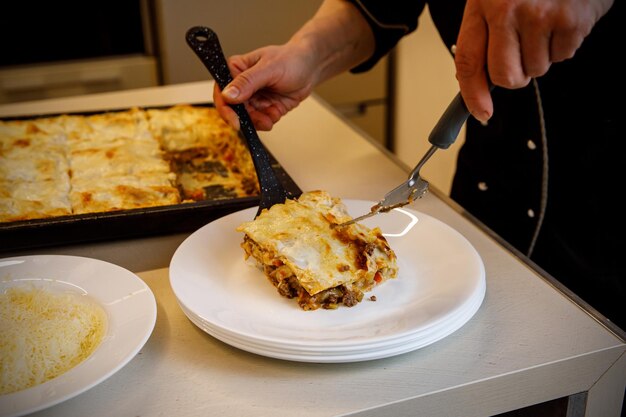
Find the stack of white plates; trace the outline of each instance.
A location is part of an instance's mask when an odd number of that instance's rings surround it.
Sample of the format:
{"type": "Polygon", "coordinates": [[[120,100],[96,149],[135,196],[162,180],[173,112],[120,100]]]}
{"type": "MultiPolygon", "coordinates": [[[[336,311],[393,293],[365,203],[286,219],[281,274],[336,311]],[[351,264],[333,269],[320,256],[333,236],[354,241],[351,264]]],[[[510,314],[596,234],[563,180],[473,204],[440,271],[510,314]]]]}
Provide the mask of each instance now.
{"type": "MultiPolygon", "coordinates": [[[[388,281],[366,294],[362,302],[351,308],[341,306],[335,310],[303,311],[295,301],[281,297],[259,268],[244,260],[244,253],[240,246],[243,236],[234,230],[238,225],[253,218],[257,208],[252,208],[228,215],[201,228],[184,241],[175,253],[170,265],[170,283],[182,310],[193,323],[208,334],[230,345],[249,352],[274,358],[307,362],[352,362],[388,357],[412,351],[435,342],[451,334],[470,320],[482,304],[486,289],[484,266],[477,252],[461,234],[443,223],[425,214],[410,210],[400,209],[366,220],[365,225],[380,227],[398,257],[399,275],[396,279],[388,281]],[[371,294],[376,296],[376,302],[370,299],[371,294]]],[[[367,212],[374,202],[347,200],[346,204],[353,215],[367,212]]]]}

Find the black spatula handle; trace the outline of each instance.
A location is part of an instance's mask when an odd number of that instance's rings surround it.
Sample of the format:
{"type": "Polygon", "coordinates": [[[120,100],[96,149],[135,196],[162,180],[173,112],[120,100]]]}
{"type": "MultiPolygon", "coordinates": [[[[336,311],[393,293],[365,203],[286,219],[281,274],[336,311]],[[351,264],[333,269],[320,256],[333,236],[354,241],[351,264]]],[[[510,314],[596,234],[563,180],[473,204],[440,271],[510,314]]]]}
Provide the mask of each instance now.
{"type": "MultiPolygon", "coordinates": [[[[281,203],[291,196],[280,183],[272,167],[270,158],[259,138],[249,114],[243,104],[230,105],[239,117],[241,131],[246,141],[255,166],[261,189],[261,199],[260,210],[277,203],[281,203]]],[[[209,71],[221,89],[225,88],[233,79],[217,35],[214,31],[207,27],[197,26],[188,30],[186,36],[187,43],[200,59],[209,71]]]]}

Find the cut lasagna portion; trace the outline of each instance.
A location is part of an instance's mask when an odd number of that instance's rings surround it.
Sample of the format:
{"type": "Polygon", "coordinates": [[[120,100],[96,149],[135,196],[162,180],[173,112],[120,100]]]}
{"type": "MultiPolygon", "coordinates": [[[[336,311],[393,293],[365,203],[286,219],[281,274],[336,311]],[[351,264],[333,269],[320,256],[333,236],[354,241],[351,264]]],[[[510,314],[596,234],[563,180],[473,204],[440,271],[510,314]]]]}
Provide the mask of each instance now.
{"type": "Polygon", "coordinates": [[[70,188],[69,165],[66,154],[66,139],[61,130],[47,119],[39,119],[35,121],[0,121],[0,222],[25,220],[30,218],[59,216],[71,214],[71,208],[68,197],[68,192],[70,188]]]}
{"type": "Polygon", "coordinates": [[[221,118],[214,107],[196,107],[189,105],[177,105],[166,109],[150,109],[146,111],[151,130],[160,143],[174,169],[178,173],[177,184],[181,191],[183,199],[196,201],[200,200],[245,197],[259,195],[259,188],[256,173],[250,153],[236,131],[228,126],[221,118]]]}
{"type": "Polygon", "coordinates": [[[295,298],[303,310],[314,310],[319,308],[334,309],[341,305],[351,307],[360,302],[364,293],[385,281],[397,276],[396,256],[379,228],[370,229],[359,223],[337,228],[331,226],[351,219],[346,207],[338,198],[334,198],[324,191],[313,191],[303,194],[296,200],[289,200],[265,210],[254,220],[240,225],[236,230],[245,233],[242,245],[246,258],[253,257],[282,297],[295,298]]]}
{"type": "Polygon", "coordinates": [[[58,117],[58,121],[63,127],[65,132],[68,136],[68,141],[71,149],[75,151],[103,146],[113,146],[123,140],[131,140],[136,143],[158,144],[150,130],[147,117],[144,110],[137,108],[132,108],[125,111],[114,111],[94,114],[85,116],[73,115],[62,115],[58,117]]]}
{"type": "Polygon", "coordinates": [[[39,218],[70,215],[72,211],[70,202],[68,197],[69,187],[69,181],[66,179],[56,181],[54,180],[45,180],[33,182],[16,182],[6,181],[0,178],[0,222],[4,222],[25,220],[35,218],[39,218]]]}
{"type": "Polygon", "coordinates": [[[174,152],[198,148],[209,148],[217,152],[229,146],[237,137],[237,132],[229,127],[221,118],[214,107],[197,107],[189,105],[181,104],[163,109],[147,109],[146,112],[148,117],[150,128],[153,133],[161,143],[165,151],[174,152]]]}
{"type": "Polygon", "coordinates": [[[68,149],[71,173],[71,189],[69,197],[74,214],[101,212],[176,204],[180,202],[179,193],[175,185],[176,175],[171,172],[169,163],[165,159],[159,141],[150,133],[148,120],[144,111],[135,108],[127,111],[96,114],[85,117],[67,116],[62,120],[68,136],[68,149]]]}
{"type": "Polygon", "coordinates": [[[93,213],[160,206],[165,205],[176,204],[180,202],[177,190],[168,178],[161,175],[154,175],[144,174],[139,177],[132,175],[125,176],[121,175],[106,177],[106,180],[96,184],[90,179],[73,179],[70,200],[74,214],[93,213]]]}

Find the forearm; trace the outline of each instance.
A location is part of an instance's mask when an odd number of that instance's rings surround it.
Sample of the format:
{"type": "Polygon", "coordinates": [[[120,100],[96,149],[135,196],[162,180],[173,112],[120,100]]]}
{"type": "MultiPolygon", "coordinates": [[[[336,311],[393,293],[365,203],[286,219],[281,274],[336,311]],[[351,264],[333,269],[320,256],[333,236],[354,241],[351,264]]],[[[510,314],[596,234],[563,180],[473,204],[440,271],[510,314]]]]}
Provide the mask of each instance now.
{"type": "Polygon", "coordinates": [[[367,22],[358,10],[349,2],[342,0],[325,0],[314,16],[297,31],[288,42],[289,45],[302,51],[309,56],[311,67],[317,69],[314,83],[318,84],[352,68],[369,58],[374,52],[375,42],[372,32],[367,22]]]}

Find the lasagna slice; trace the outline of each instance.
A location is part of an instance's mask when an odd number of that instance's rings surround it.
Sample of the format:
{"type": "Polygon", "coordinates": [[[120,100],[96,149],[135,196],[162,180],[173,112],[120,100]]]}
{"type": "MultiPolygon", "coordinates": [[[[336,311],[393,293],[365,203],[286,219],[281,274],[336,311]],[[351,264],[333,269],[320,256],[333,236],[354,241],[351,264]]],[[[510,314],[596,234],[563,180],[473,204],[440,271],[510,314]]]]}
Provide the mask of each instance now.
{"type": "Polygon", "coordinates": [[[71,207],[67,196],[70,186],[66,153],[66,138],[60,130],[49,123],[49,119],[40,119],[36,121],[0,121],[0,222],[15,221],[66,215],[71,214],[71,207]]]}
{"type": "Polygon", "coordinates": [[[146,110],[151,132],[155,135],[160,142],[164,150],[171,152],[183,151],[196,148],[208,148],[217,153],[221,152],[222,148],[227,147],[233,142],[237,140],[237,132],[229,127],[218,114],[216,109],[212,107],[197,107],[181,104],[165,109],[150,109],[146,110]]]}
{"type": "Polygon", "coordinates": [[[149,130],[148,120],[144,111],[134,108],[127,111],[96,114],[86,117],[66,116],[61,119],[68,134],[68,150],[71,177],[70,181],[71,187],[69,197],[74,214],[104,212],[176,204],[181,200],[175,183],[176,174],[172,172],[159,143],[149,130]]]}
{"type": "Polygon", "coordinates": [[[110,142],[118,142],[120,138],[131,139],[135,142],[156,142],[150,131],[147,116],[144,110],[137,108],[132,108],[125,111],[114,111],[94,114],[87,116],[65,115],[59,117],[59,121],[68,133],[71,146],[75,149],[80,149],[81,146],[88,147],[92,147],[95,145],[105,145],[110,142]]]}
{"type": "Polygon", "coordinates": [[[145,174],[140,177],[133,175],[121,175],[106,177],[104,181],[97,183],[91,178],[82,179],[72,178],[72,187],[69,196],[74,214],[92,213],[141,208],[176,204],[180,202],[178,191],[168,178],[158,174],[156,175],[145,174]]]}
{"type": "Polygon", "coordinates": [[[166,109],[150,109],[146,111],[149,121],[151,131],[160,144],[173,168],[178,174],[177,180],[183,199],[195,201],[254,196],[259,194],[259,187],[255,169],[249,151],[237,132],[225,123],[213,107],[196,107],[188,105],[177,105],[166,109]]]}
{"type": "Polygon", "coordinates": [[[337,228],[331,226],[351,219],[344,204],[324,191],[313,191],[303,194],[296,200],[289,200],[265,210],[254,220],[240,225],[236,230],[245,233],[242,245],[247,260],[251,256],[263,270],[265,275],[283,297],[295,298],[303,310],[334,309],[341,305],[351,307],[360,302],[365,292],[391,278],[395,278],[398,270],[395,254],[378,228],[370,229],[359,223],[337,228]]]}
{"type": "Polygon", "coordinates": [[[5,181],[0,178],[0,222],[5,222],[25,220],[68,215],[72,214],[70,202],[68,197],[69,187],[69,181],[46,180],[33,182],[15,182],[5,181]]]}

